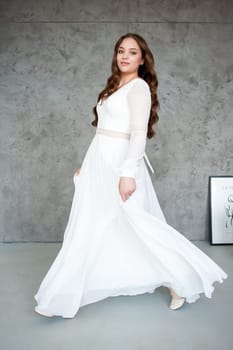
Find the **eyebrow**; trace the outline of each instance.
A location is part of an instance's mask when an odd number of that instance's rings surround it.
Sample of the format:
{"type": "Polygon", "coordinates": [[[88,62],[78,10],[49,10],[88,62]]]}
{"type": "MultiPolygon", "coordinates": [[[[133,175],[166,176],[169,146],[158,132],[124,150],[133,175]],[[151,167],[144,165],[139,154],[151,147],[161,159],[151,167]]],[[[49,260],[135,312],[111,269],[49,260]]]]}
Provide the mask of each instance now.
{"type": "MultiPolygon", "coordinates": [[[[133,47],[134,48],[129,48],[131,51],[131,49],[135,50],[139,50],[138,49],[133,47]]],[[[119,50],[120,48],[125,49],[124,47],[120,46],[119,45],[119,50]]]]}

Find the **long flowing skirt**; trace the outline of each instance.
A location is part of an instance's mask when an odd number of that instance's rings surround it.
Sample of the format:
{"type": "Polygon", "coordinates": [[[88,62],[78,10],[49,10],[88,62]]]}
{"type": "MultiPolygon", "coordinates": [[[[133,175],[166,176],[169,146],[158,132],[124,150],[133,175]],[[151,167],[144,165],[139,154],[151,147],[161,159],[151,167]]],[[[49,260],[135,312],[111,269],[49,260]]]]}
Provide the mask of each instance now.
{"type": "Polygon", "coordinates": [[[228,276],[216,263],[174,228],[167,224],[159,203],[145,163],[142,158],[136,180],[137,189],[128,200],[123,202],[119,193],[119,168],[127,152],[128,140],[96,134],[93,139],[84,158],[80,174],[73,177],[75,189],[70,213],[64,236],[62,247],[42,282],[35,296],[37,303],[36,310],[47,315],[56,315],[68,318],[74,317],[80,307],[111,296],[126,295],[134,295],[147,292],[151,293],[160,286],[172,287],[178,295],[186,297],[186,302],[190,303],[195,302],[203,292],[210,299],[214,288],[213,284],[216,280],[221,283],[228,276]]]}

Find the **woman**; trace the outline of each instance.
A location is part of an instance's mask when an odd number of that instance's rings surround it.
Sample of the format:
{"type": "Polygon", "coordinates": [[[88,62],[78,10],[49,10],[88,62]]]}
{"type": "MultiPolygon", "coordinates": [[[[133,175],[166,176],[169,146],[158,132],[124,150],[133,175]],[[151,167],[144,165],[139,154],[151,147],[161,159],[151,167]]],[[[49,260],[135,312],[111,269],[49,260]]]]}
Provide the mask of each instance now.
{"type": "Polygon", "coordinates": [[[218,265],[180,233],[167,224],[157,199],[146,165],[154,172],[145,153],[146,139],[154,135],[153,125],[158,119],[157,111],[159,104],[157,98],[157,78],[155,73],[153,56],[144,39],[140,35],[130,33],[121,37],[116,43],[112,63],[112,72],[103,91],[99,95],[97,105],[94,109],[95,119],[92,124],[98,128],[83,161],[82,168],[77,170],[74,176],[75,191],[69,218],[61,249],[43,281],[35,297],[38,305],[34,310],[43,316],[52,316],[56,315],[68,318],[74,317],[80,307],[92,303],[110,296],[139,294],[147,292],[151,293],[160,286],[168,287],[172,297],[170,308],[175,311],[186,302],[191,303],[196,301],[203,292],[209,299],[214,289],[213,282],[222,282],[228,276],[218,265]]]}

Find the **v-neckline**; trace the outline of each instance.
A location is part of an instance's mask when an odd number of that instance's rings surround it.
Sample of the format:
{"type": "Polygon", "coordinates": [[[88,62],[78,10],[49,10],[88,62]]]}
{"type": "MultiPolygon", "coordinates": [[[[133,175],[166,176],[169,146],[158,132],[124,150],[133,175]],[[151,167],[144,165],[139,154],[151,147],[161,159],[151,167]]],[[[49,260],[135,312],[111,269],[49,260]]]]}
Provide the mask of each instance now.
{"type": "Polygon", "coordinates": [[[112,94],[102,101],[104,103],[106,101],[115,94],[121,90],[126,86],[127,86],[132,82],[138,79],[143,80],[144,80],[144,79],[140,77],[138,77],[131,79],[131,80],[123,85],[112,93],[112,94]]]}
{"type": "Polygon", "coordinates": [[[120,90],[124,87],[126,86],[135,80],[140,79],[142,78],[138,77],[135,77],[137,78],[134,78],[128,81],[128,82],[124,84],[115,91],[114,92],[114,93],[120,90]]]}

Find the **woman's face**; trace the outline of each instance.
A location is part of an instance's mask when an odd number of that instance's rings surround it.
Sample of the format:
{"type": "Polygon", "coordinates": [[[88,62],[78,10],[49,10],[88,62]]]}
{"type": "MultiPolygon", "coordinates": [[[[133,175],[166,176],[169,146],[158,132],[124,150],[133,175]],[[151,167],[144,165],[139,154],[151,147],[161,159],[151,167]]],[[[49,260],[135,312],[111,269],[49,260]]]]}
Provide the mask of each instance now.
{"type": "Polygon", "coordinates": [[[118,68],[122,74],[130,74],[137,73],[138,71],[139,66],[144,63],[142,56],[141,50],[139,46],[136,41],[132,38],[125,38],[121,43],[118,49],[117,56],[116,56],[118,68]]]}

